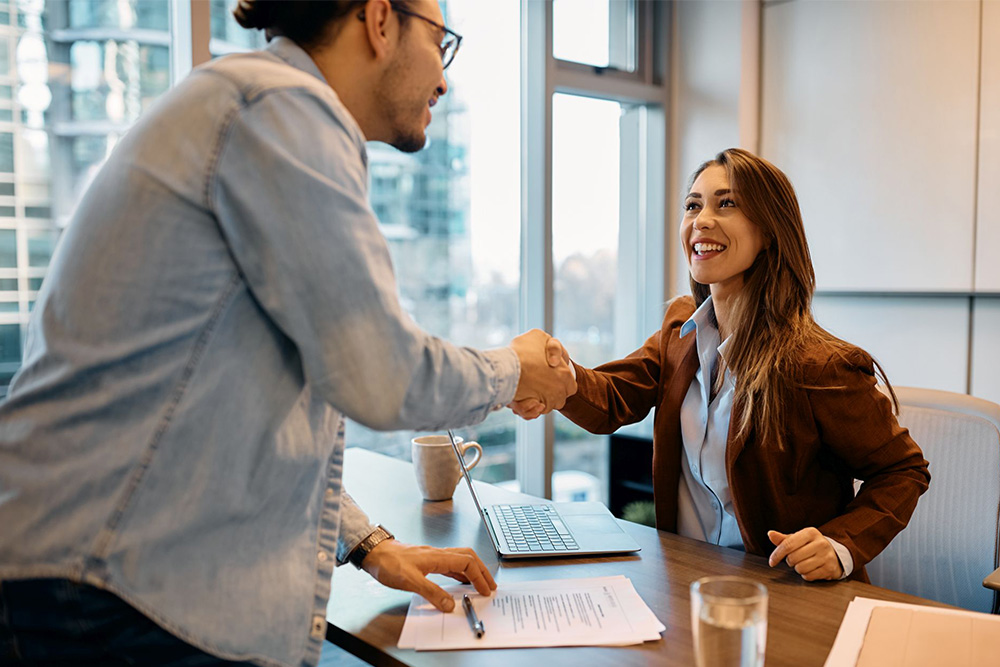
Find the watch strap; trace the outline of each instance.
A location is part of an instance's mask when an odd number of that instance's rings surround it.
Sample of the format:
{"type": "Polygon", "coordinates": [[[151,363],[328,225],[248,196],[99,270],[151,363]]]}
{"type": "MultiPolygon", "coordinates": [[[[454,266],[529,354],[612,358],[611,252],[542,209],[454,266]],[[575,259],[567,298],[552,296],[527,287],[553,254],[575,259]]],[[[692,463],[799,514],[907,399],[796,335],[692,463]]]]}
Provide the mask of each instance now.
{"type": "Polygon", "coordinates": [[[394,539],[393,535],[381,525],[378,525],[371,533],[359,542],[349,554],[346,560],[360,569],[364,560],[367,556],[377,545],[386,540],[394,539]]]}

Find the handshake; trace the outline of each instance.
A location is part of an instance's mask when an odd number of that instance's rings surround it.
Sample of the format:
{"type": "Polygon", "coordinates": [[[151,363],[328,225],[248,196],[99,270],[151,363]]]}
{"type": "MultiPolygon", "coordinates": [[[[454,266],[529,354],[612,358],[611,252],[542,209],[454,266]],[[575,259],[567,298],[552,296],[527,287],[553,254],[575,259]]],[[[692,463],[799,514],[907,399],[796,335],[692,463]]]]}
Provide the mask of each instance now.
{"type": "Polygon", "coordinates": [[[516,415],[528,420],[564,407],[567,398],[576,392],[577,384],[568,353],[559,341],[538,329],[533,329],[513,339],[510,346],[519,358],[521,370],[514,400],[508,405],[516,415]]]}

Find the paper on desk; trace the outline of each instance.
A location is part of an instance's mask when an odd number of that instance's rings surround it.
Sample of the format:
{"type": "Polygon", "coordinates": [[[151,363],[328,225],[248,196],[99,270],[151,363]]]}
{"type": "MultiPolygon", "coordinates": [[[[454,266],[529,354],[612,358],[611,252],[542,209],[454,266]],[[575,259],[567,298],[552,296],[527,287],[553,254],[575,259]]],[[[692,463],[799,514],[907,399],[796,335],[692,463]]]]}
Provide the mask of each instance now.
{"type": "MultiPolygon", "coordinates": [[[[949,618],[960,617],[971,618],[978,622],[992,623],[1000,624],[1000,618],[992,615],[963,610],[947,609],[879,600],[861,597],[856,597],[849,605],[830,653],[823,667],[856,667],[858,660],[865,642],[873,610],[880,607],[916,611],[924,614],[943,615],[949,618]]],[[[905,652],[897,649],[896,654],[902,659],[905,652]]],[[[949,660],[949,664],[973,664],[949,660]]],[[[952,654],[952,658],[959,657],[952,654]]]]}
{"type": "Polygon", "coordinates": [[[645,604],[625,576],[526,582],[505,585],[488,597],[479,596],[469,585],[445,588],[456,600],[455,610],[447,614],[438,611],[420,596],[414,594],[397,647],[421,650],[607,645],[627,645],[657,640],[665,627],[645,604]],[[482,638],[475,638],[461,604],[462,594],[469,594],[477,614],[487,630],[482,638]]]}

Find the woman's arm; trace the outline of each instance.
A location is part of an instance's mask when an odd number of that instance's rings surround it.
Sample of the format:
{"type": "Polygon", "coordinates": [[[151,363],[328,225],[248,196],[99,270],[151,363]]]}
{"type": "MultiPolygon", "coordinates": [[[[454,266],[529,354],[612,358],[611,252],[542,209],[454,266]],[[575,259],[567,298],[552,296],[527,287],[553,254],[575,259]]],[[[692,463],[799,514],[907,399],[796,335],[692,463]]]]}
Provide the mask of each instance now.
{"type": "Polygon", "coordinates": [[[641,421],[657,403],[661,369],[661,329],[646,341],[643,346],[623,359],[604,364],[594,369],[585,368],[574,363],[577,382],[577,392],[567,400],[566,404],[561,410],[562,414],[578,425],[593,433],[612,433],[623,425],[641,421]]]}
{"type": "Polygon", "coordinates": [[[890,400],[876,388],[876,379],[870,362],[858,360],[854,363],[838,359],[830,362],[817,379],[822,388],[808,389],[808,395],[820,438],[863,484],[843,513],[818,528],[821,533],[847,547],[857,569],[869,562],[906,526],[920,496],[928,487],[930,478],[927,461],[905,428],[900,427],[893,413],[890,400]]]}

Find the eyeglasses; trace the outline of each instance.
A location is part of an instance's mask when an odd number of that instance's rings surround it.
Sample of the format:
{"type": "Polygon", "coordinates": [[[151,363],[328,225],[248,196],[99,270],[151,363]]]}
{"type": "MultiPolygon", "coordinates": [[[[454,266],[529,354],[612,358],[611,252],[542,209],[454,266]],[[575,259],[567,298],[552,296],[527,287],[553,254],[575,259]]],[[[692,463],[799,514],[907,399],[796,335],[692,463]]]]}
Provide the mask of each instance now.
{"type": "MultiPolygon", "coordinates": [[[[436,22],[422,15],[400,7],[391,4],[392,9],[398,13],[420,19],[433,26],[444,33],[439,46],[444,70],[452,63],[463,39],[461,35],[443,25],[436,22]]],[[[361,20],[365,20],[365,13],[363,9],[358,15],[361,20]]]]}
{"type": "Polygon", "coordinates": [[[452,63],[462,41],[462,36],[447,27],[419,14],[400,7],[392,6],[392,9],[398,13],[414,17],[422,20],[442,31],[444,34],[439,46],[444,70],[452,63]]]}

